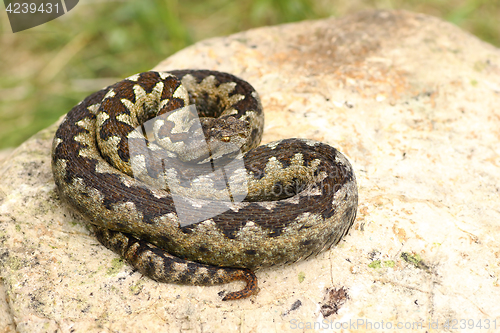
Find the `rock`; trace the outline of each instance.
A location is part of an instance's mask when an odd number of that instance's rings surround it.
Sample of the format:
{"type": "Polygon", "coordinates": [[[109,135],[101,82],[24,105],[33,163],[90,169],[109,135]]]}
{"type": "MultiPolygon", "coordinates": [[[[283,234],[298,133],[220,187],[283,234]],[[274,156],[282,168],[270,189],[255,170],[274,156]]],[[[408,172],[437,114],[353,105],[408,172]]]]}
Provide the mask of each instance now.
{"type": "Polygon", "coordinates": [[[8,148],[6,149],[0,150],[0,165],[9,157],[13,150],[12,148],[8,148]]]}
{"type": "Polygon", "coordinates": [[[217,293],[222,290],[237,290],[238,284],[208,287],[184,286],[157,283],[137,273],[94,239],[83,221],[61,204],[56,194],[50,166],[50,147],[56,124],[42,131],[15,150],[0,168],[0,264],[7,302],[0,305],[9,312],[0,319],[4,328],[15,326],[19,332],[182,331],[206,332],[219,331],[263,332],[314,329],[396,331],[396,325],[415,330],[445,329],[446,323],[458,327],[464,319],[491,332],[500,327],[500,186],[500,51],[450,24],[433,17],[402,11],[364,12],[343,18],[304,22],[261,28],[197,43],[162,62],[155,69],[205,68],[230,72],[250,82],[260,94],[266,114],[264,142],[290,137],[303,137],[327,142],[345,153],[355,168],[359,186],[359,211],[354,227],[338,246],[317,257],[293,265],[257,271],[261,292],[251,299],[222,303],[217,293]]]}

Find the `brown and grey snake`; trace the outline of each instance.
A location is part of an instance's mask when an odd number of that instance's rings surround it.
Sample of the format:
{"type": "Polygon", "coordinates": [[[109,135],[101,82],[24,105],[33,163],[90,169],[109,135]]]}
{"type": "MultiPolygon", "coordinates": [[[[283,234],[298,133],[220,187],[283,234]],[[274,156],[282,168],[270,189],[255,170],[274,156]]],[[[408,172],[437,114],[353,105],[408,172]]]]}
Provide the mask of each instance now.
{"type": "Polygon", "coordinates": [[[304,139],[286,139],[259,146],[264,123],[261,102],[255,90],[246,82],[230,74],[204,70],[182,70],[169,72],[147,72],[135,75],[88,96],[68,113],[55,134],[52,152],[52,168],[59,195],[89,220],[97,238],[103,245],[118,253],[143,274],[157,281],[187,284],[208,285],[240,280],[247,282],[245,289],[225,294],[224,301],[244,298],[258,292],[257,279],[253,271],[262,267],[290,263],[318,254],[339,242],[352,225],[356,215],[358,198],[356,180],[350,163],[340,152],[325,143],[304,139]],[[210,171],[224,170],[218,177],[209,180],[196,169],[207,164],[210,171]],[[196,106],[200,121],[185,113],[175,114],[192,103],[196,106]],[[190,139],[201,133],[207,142],[203,145],[190,139]],[[182,205],[183,213],[192,222],[186,223],[177,212],[182,205]],[[144,129],[144,124],[154,120],[152,132],[144,129]],[[226,172],[235,160],[243,166],[226,172]],[[176,196],[169,190],[170,184],[176,184],[176,196]],[[195,123],[202,124],[195,130],[191,127],[195,123]],[[240,185],[231,188],[232,181],[240,185]],[[229,194],[230,200],[220,199],[229,194]]]}

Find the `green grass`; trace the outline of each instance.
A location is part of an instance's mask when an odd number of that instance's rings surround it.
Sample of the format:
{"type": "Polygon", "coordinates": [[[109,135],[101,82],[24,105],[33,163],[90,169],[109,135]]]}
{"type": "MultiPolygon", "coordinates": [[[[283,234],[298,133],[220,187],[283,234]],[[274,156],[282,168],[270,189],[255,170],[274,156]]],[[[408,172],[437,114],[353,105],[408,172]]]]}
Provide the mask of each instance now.
{"type": "Polygon", "coordinates": [[[70,13],[43,25],[13,35],[2,4],[0,11],[0,149],[18,145],[39,130],[53,123],[86,95],[126,76],[149,69],[171,54],[195,42],[206,38],[225,35],[255,27],[303,20],[345,15],[361,10],[377,8],[400,8],[439,16],[465,29],[496,46],[500,46],[500,30],[497,25],[500,14],[500,0],[426,0],[422,1],[360,0],[345,1],[331,0],[144,0],[113,1],[82,0],[70,13]]]}

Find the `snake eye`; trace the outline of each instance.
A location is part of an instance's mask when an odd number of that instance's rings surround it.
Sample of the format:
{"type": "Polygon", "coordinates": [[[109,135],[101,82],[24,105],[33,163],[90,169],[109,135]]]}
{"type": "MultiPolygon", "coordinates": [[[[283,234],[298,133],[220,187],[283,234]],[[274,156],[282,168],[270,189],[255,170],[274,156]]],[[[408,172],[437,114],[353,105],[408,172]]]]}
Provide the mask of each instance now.
{"type": "Polygon", "coordinates": [[[223,136],[221,139],[221,141],[226,142],[230,142],[230,137],[228,136],[223,136]]]}

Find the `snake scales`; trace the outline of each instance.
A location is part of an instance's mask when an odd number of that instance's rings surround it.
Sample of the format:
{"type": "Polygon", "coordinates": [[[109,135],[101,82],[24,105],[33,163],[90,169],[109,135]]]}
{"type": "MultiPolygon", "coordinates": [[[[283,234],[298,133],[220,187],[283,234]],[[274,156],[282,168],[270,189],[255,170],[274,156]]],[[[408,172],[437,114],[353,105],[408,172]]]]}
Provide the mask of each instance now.
{"type": "Polygon", "coordinates": [[[351,165],[341,153],[327,144],[305,139],[286,139],[259,146],[263,127],[263,112],[258,95],[248,83],[229,74],[204,70],[182,70],[169,72],[147,72],[135,75],[88,96],[68,113],[55,134],[52,151],[52,169],[60,197],[89,219],[97,239],[105,246],[118,253],[143,274],[160,282],[206,285],[226,283],[235,280],[243,280],[247,284],[242,290],[226,294],[223,300],[241,299],[258,292],[257,279],[253,271],[261,267],[295,262],[317,254],[337,243],[347,233],[355,218],[357,207],[357,185],[351,165]],[[189,175],[190,166],[219,164],[227,168],[229,161],[240,161],[246,170],[243,174],[240,169],[222,176],[224,186],[189,175]],[[196,144],[189,149],[186,138],[192,136],[190,118],[185,116],[167,116],[194,102],[200,118],[201,129],[208,143],[208,150],[196,144]],[[133,154],[129,147],[135,142],[146,142],[150,150],[163,151],[158,145],[164,141],[170,147],[184,146],[184,150],[164,153],[159,160],[145,150],[133,154]],[[233,191],[224,184],[239,177],[247,190],[243,201],[212,199],[220,192],[237,195],[238,189],[233,191]],[[224,211],[217,211],[201,220],[186,224],[182,222],[176,209],[181,203],[187,212],[211,212],[214,203],[224,211]],[[177,183],[181,193],[176,200],[167,188],[156,185],[166,174],[177,183]],[[165,116],[164,120],[155,123],[153,134],[133,130],[146,122],[165,116]],[[137,180],[136,170],[140,170],[153,185],[137,180]],[[243,156],[225,146],[225,142],[246,152],[243,156]],[[171,168],[168,161],[178,165],[171,168]],[[187,119],[188,125],[180,123],[187,119]]]}

